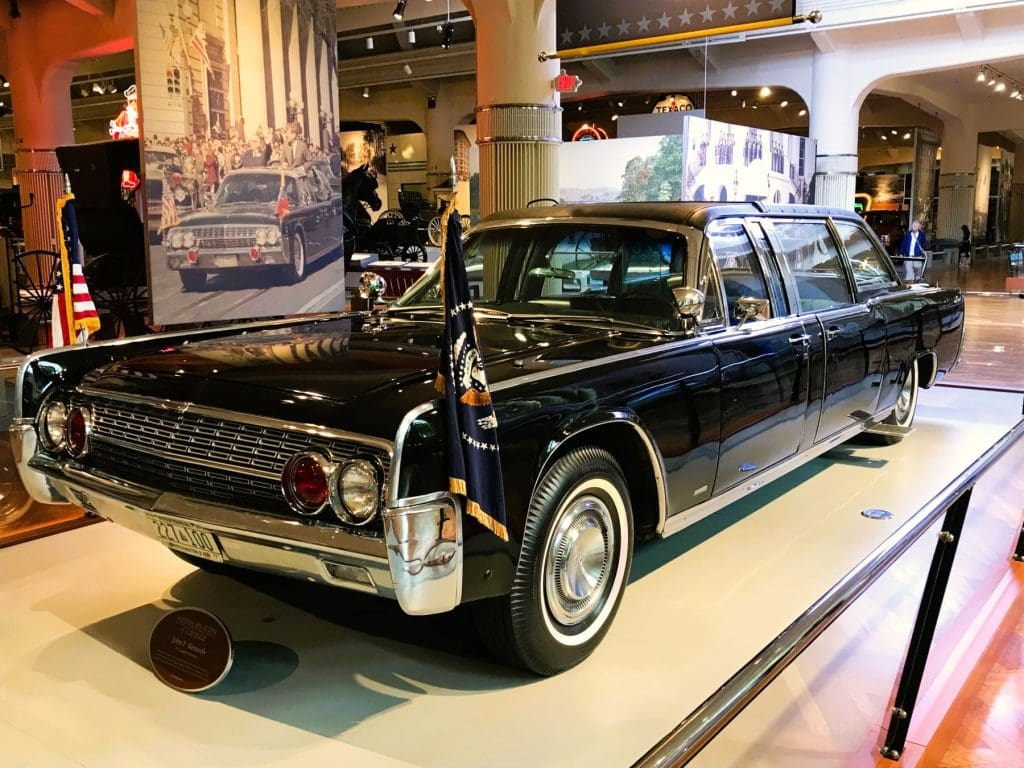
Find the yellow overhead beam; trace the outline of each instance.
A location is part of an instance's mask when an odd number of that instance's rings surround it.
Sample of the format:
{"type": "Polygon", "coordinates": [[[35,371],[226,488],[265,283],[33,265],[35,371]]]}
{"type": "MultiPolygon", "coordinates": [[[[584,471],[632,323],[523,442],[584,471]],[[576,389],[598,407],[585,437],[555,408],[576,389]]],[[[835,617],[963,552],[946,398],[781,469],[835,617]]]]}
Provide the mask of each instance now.
{"type": "Polygon", "coordinates": [[[540,62],[552,59],[575,59],[642,48],[646,48],[695,39],[721,36],[788,26],[806,22],[817,23],[821,21],[822,15],[820,11],[813,11],[806,14],[769,20],[730,25],[700,30],[667,34],[643,38],[579,47],[551,52],[541,52],[539,56],[540,62]]]}

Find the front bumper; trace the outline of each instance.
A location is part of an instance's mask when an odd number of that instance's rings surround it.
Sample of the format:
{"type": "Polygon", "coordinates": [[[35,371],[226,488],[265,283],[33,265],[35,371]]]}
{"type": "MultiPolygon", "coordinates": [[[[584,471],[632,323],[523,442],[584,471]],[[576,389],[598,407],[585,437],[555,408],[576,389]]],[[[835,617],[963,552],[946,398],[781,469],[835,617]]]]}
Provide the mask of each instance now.
{"type": "Polygon", "coordinates": [[[45,503],[71,503],[167,545],[159,536],[157,522],[164,520],[181,523],[214,535],[226,563],[397,599],[405,613],[428,614],[451,610],[460,602],[462,588],[462,538],[460,509],[450,495],[440,494],[401,500],[384,510],[384,540],[352,533],[339,527],[282,518],[136,485],[84,467],[73,460],[56,459],[36,452],[36,433],[31,420],[16,419],[11,429],[12,448],[22,480],[33,499],[45,503]]]}
{"type": "Polygon", "coordinates": [[[269,265],[287,265],[289,261],[280,244],[272,247],[268,246],[260,247],[260,258],[254,261],[250,256],[249,249],[231,248],[203,249],[198,252],[199,258],[194,265],[187,260],[187,249],[180,250],[167,248],[166,255],[168,268],[174,270],[217,270],[243,268],[258,268],[269,265]]]}

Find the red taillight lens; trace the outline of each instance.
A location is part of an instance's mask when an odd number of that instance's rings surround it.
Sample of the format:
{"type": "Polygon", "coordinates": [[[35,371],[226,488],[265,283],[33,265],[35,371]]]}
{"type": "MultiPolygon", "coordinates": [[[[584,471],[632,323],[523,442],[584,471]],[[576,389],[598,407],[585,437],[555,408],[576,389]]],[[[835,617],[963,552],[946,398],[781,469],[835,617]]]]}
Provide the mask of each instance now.
{"type": "Polygon", "coordinates": [[[199,255],[196,250],[192,249],[187,252],[187,260],[192,264],[196,264],[199,259],[199,255]]]}
{"type": "Polygon", "coordinates": [[[286,497],[292,507],[301,514],[314,514],[320,510],[328,499],[328,477],[330,473],[330,466],[327,460],[317,454],[305,453],[294,456],[285,467],[283,473],[283,484],[286,497]]]}
{"type": "Polygon", "coordinates": [[[79,457],[87,453],[91,421],[86,411],[77,407],[72,409],[68,414],[65,428],[66,446],[69,453],[75,457],[79,457]]]}

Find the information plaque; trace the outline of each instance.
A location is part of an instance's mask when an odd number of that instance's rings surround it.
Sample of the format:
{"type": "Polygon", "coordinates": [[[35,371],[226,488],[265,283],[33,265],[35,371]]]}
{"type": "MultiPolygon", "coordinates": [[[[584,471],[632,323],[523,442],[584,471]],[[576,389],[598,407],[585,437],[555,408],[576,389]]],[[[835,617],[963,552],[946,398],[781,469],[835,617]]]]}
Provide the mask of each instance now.
{"type": "Polygon", "coordinates": [[[187,607],[173,610],[161,618],[152,631],[149,648],[151,664],[156,675],[167,685],[180,691],[195,693],[207,690],[218,684],[227,676],[233,662],[233,651],[231,639],[227,629],[219,619],[205,610],[187,607]]]}

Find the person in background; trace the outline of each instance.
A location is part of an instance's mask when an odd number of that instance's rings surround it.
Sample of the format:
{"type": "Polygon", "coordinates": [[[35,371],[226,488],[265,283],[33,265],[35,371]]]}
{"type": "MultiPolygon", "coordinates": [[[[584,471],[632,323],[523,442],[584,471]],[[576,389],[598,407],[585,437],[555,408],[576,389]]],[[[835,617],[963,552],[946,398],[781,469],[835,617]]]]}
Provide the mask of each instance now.
{"type": "Polygon", "coordinates": [[[961,226],[962,234],[962,240],[959,246],[959,259],[960,263],[966,262],[969,265],[971,261],[973,246],[971,232],[968,226],[965,224],[961,226]]]}
{"type": "Polygon", "coordinates": [[[915,264],[921,263],[912,261],[908,258],[925,258],[926,242],[925,234],[921,230],[920,222],[916,220],[912,222],[910,230],[904,236],[900,248],[899,255],[908,260],[904,261],[906,279],[911,280],[915,278],[915,264]]]}

